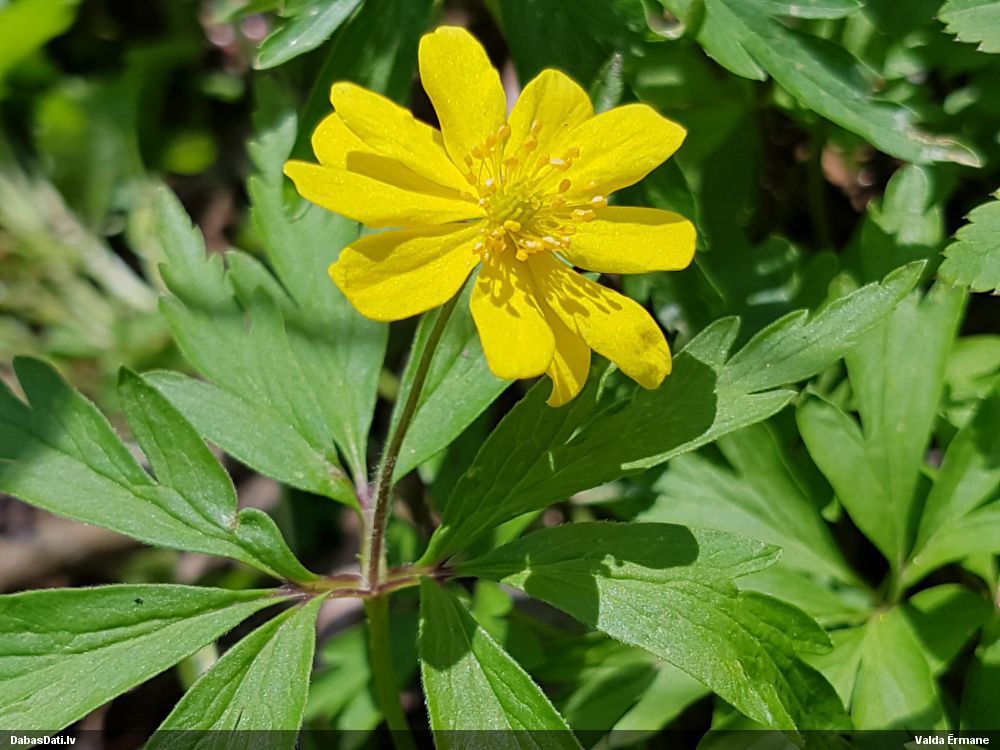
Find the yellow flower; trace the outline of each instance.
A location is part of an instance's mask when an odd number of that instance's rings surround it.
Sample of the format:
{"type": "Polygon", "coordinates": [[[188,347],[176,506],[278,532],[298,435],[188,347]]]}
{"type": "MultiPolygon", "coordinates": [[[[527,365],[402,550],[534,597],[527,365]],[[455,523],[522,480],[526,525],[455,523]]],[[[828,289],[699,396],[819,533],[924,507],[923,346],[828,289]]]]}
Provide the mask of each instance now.
{"type": "Polygon", "coordinates": [[[477,265],[479,269],[470,306],[491,371],[503,379],[529,378],[548,373],[554,384],[549,404],[563,405],[580,392],[589,371],[591,349],[605,356],[645,388],[656,388],[671,369],[670,351],[661,329],[639,304],[576,273],[573,266],[601,273],[636,273],[685,268],[693,258],[696,233],[691,223],[675,213],[656,209],[608,206],[608,195],[642,178],[679,148],[686,131],[643,104],[630,104],[596,115],[585,91],[558,70],[545,70],[525,87],[508,118],[505,92],[480,43],[461,28],[443,27],[421,39],[419,54],[420,77],[440,120],[440,131],[421,122],[390,100],[350,83],[335,83],[330,94],[335,111],[317,127],[311,142],[320,164],[291,161],[284,167],[300,194],[319,205],[371,226],[398,229],[367,236],[343,250],[329,274],[362,315],[381,321],[399,320],[442,305],[458,292],[477,265]]]}

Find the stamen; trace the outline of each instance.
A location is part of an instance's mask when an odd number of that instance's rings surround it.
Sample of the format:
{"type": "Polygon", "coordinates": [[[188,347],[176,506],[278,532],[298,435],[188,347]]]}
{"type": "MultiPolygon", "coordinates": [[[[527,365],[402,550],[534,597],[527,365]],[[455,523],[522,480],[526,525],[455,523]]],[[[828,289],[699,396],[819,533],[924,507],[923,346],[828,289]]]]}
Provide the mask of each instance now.
{"type": "Polygon", "coordinates": [[[569,189],[571,185],[571,181],[568,179],[563,179],[560,183],[558,188],[560,193],[566,193],[569,189]]]}
{"type": "Polygon", "coordinates": [[[589,222],[595,219],[596,215],[594,211],[590,209],[575,209],[572,213],[573,217],[581,221],[589,222]]]}
{"type": "Polygon", "coordinates": [[[597,196],[591,197],[590,204],[596,208],[602,208],[607,207],[608,203],[607,199],[603,196],[597,196]]]}
{"type": "Polygon", "coordinates": [[[507,220],[503,223],[503,227],[510,232],[517,232],[521,231],[522,226],[518,221],[512,220],[507,220]]]}

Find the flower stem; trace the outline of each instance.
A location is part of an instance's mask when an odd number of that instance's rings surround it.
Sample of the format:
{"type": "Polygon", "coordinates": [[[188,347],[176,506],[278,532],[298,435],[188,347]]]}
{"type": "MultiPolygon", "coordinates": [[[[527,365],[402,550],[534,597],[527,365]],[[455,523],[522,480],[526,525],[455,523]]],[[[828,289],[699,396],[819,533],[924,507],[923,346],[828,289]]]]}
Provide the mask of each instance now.
{"type": "Polygon", "coordinates": [[[375,590],[381,582],[382,573],[385,569],[385,534],[388,521],[394,471],[405,436],[417,409],[435,351],[460,296],[456,295],[442,307],[420,356],[413,379],[397,423],[391,433],[379,465],[375,483],[375,496],[371,507],[363,562],[367,570],[367,584],[370,589],[375,590]]]}
{"type": "Polygon", "coordinates": [[[415,746],[399,697],[399,690],[391,655],[391,640],[389,624],[389,600],[387,594],[365,600],[365,609],[368,620],[370,658],[376,696],[397,750],[415,750],[415,746]]]}

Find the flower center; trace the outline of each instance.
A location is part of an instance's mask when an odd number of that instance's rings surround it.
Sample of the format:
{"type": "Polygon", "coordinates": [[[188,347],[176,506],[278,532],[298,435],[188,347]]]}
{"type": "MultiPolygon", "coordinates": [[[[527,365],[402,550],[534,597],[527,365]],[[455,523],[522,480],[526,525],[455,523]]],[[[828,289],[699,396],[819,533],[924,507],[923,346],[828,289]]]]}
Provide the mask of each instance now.
{"type": "Polygon", "coordinates": [[[558,174],[568,171],[580,154],[580,150],[574,146],[560,156],[537,153],[538,144],[537,137],[544,124],[535,120],[528,136],[513,153],[507,154],[507,146],[512,130],[507,123],[464,158],[467,182],[478,191],[478,199],[486,214],[481,230],[482,238],[475,247],[486,261],[507,254],[522,262],[535,252],[556,252],[570,248],[576,222],[594,220],[597,209],[607,206],[607,200],[598,194],[585,201],[567,200],[566,195],[572,186],[570,178],[555,181],[558,174]]]}

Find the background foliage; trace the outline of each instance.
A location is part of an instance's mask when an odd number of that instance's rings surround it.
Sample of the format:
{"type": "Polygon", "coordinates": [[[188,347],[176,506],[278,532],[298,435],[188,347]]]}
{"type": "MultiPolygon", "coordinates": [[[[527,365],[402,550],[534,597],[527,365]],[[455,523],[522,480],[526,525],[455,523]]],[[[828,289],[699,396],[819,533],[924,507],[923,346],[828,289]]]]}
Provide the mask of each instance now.
{"type": "MultiPolygon", "coordinates": [[[[415,727],[573,729],[590,743],[611,730],[633,745],[663,728],[997,729],[1000,718],[1000,340],[995,292],[1000,288],[1000,10],[988,0],[473,0],[220,0],[132,3],[109,0],[0,0],[0,378],[0,490],[82,527],[0,497],[0,584],[17,594],[0,597],[0,726],[22,729],[102,728],[108,737],[130,730],[312,727],[357,730],[337,740],[354,747],[383,725],[378,659],[393,662],[407,718],[415,727]],[[599,110],[640,99],[690,131],[679,155],[629,191],[623,202],[674,209],[697,221],[700,253],[685,272],[604,279],[649,307],[681,353],[661,390],[638,391],[601,362],[579,399],[557,411],[544,406],[548,386],[500,381],[488,373],[465,305],[449,320],[396,472],[398,501],[389,536],[392,565],[414,561],[458,583],[404,577],[392,600],[390,653],[374,653],[358,601],[335,591],[356,555],[358,497],[409,388],[436,315],[390,327],[363,320],[329,282],[324,269],[363,228],[297,200],[280,174],[287,157],[306,157],[332,81],[353,80],[434,117],[414,75],[418,37],[440,21],[467,25],[483,41],[511,91],[547,66],[563,69],[588,88],[599,110]]],[[[566,732],[537,736],[540,744],[576,745],[566,732]]]]}

